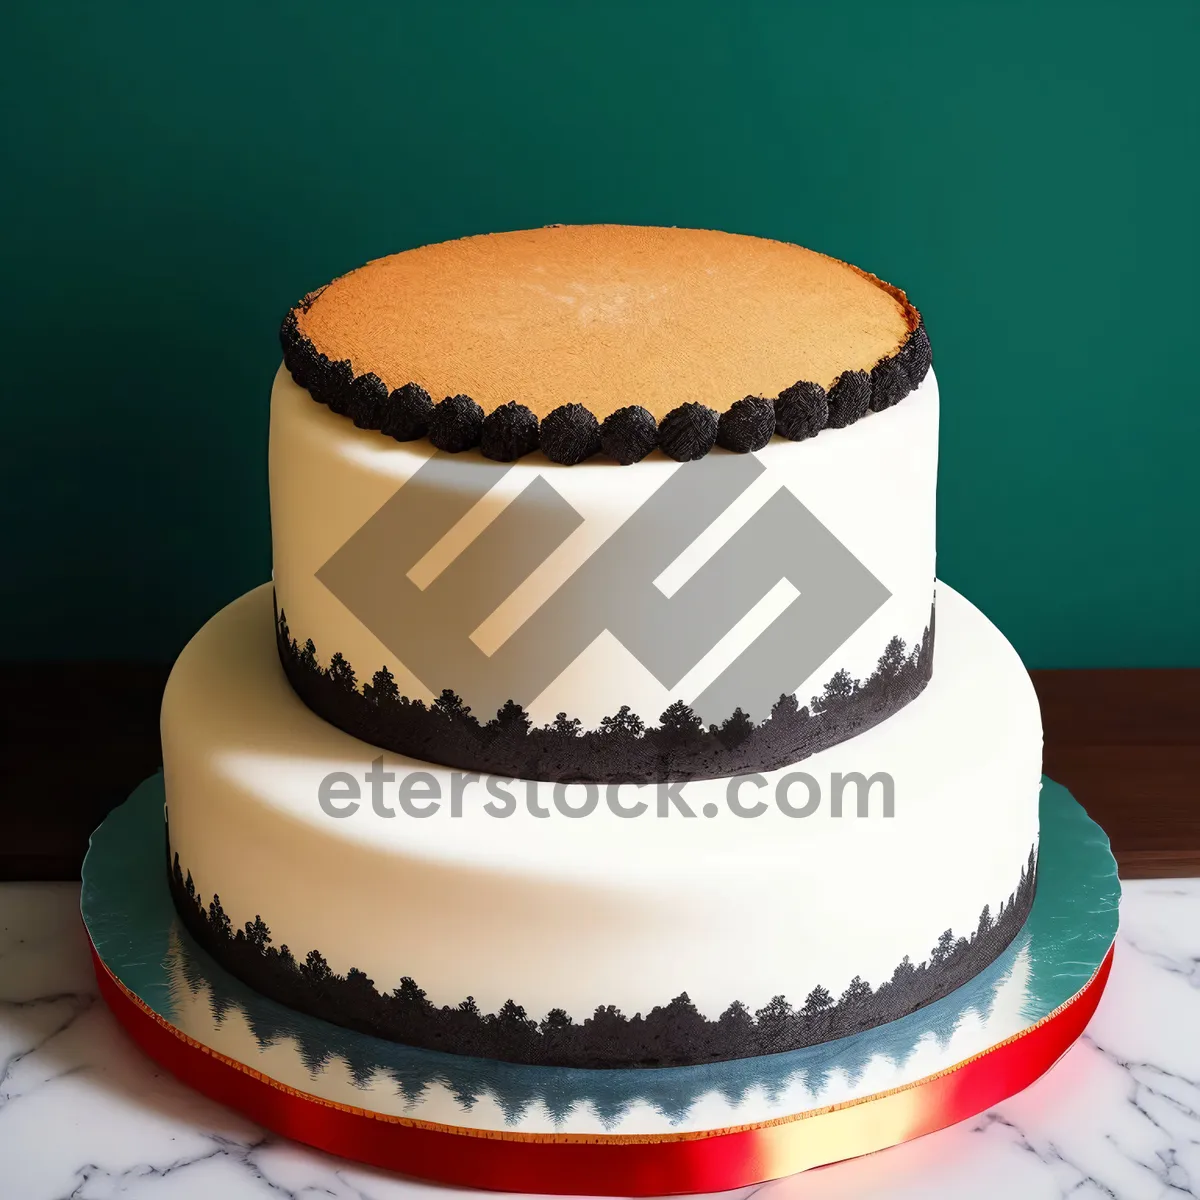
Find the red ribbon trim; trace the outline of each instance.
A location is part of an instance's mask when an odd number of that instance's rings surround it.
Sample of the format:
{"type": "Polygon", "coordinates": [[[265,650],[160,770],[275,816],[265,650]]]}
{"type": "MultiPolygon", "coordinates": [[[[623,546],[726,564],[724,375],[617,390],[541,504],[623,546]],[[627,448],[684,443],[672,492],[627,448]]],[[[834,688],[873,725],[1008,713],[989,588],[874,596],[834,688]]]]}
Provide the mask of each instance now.
{"type": "Polygon", "coordinates": [[[1022,1090],[1050,1068],[1082,1033],[1097,1005],[1109,975],[1113,953],[1111,947],[1094,976],[1076,995],[1026,1031],[948,1070],[894,1090],[804,1114],[726,1130],[654,1135],[563,1135],[465,1129],[354,1109],[290,1088],[202,1045],[156,1014],[110,972],[93,946],[92,955],[101,994],[138,1047],[192,1088],[280,1134],[342,1157],[447,1184],[497,1190],[566,1194],[647,1196],[732,1189],[881,1149],[969,1118],[1022,1090]]]}

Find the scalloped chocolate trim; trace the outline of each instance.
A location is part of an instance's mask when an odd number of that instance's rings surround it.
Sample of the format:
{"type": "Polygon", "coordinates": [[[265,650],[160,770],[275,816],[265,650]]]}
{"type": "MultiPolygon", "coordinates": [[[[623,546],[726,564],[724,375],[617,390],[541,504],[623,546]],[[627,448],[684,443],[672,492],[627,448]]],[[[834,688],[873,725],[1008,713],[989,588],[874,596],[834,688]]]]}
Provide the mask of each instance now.
{"type": "Polygon", "coordinates": [[[923,381],[932,365],[932,348],[922,323],[913,333],[897,353],[896,357],[902,363],[911,389],[917,388],[923,381]]]}
{"type": "Polygon", "coordinates": [[[356,426],[363,429],[379,429],[385,419],[386,407],[389,397],[389,392],[383,381],[373,373],[368,373],[356,378],[351,389],[348,413],[356,426]]]}
{"type": "Polygon", "coordinates": [[[775,401],[776,431],[782,436],[794,441],[804,440],[815,435],[828,425],[830,412],[827,394],[820,385],[801,381],[784,390],[775,401]]]}
{"type": "Polygon", "coordinates": [[[549,726],[535,727],[521,704],[509,699],[492,718],[477,715],[448,687],[430,704],[401,695],[390,669],[383,665],[367,681],[339,651],[323,668],[311,638],[302,645],[291,633],[284,610],[276,614],[277,651],[290,685],[306,706],[331,725],[382,749],[468,771],[555,782],[643,783],[727,777],[790,765],[877,725],[916,698],[932,676],[936,610],[931,608],[930,622],[918,645],[909,648],[899,636],[891,638],[871,674],[860,681],[839,669],[807,706],[791,694],[780,695],[769,715],[756,724],[739,708],[721,723],[707,726],[683,701],[675,701],[650,727],[626,705],[602,720],[597,728],[585,729],[579,719],[563,712],[549,726]]]}
{"type": "Polygon", "coordinates": [[[681,462],[694,461],[706,455],[715,446],[718,430],[719,416],[715,410],[694,402],[688,402],[672,410],[658,426],[659,443],[662,450],[672,458],[681,462]]]}
{"type": "Polygon", "coordinates": [[[769,400],[759,397],[748,396],[736,402],[720,416],[716,440],[718,445],[733,452],[746,453],[761,449],[770,441],[776,430],[776,416],[775,405],[769,400]]]}
{"type": "Polygon", "coordinates": [[[633,405],[616,410],[605,419],[600,428],[600,447],[602,451],[621,465],[630,465],[642,460],[658,446],[658,425],[653,415],[645,407],[633,405]]]}
{"type": "Polygon", "coordinates": [[[600,448],[600,435],[599,424],[595,416],[581,404],[573,403],[558,407],[543,419],[539,430],[541,451],[552,461],[564,465],[574,465],[596,454],[600,448]]]}
{"type": "Polygon", "coordinates": [[[482,454],[489,459],[507,462],[515,460],[537,449],[539,442],[537,417],[530,409],[515,402],[509,402],[500,406],[484,418],[480,446],[482,454]]]}
{"type": "Polygon", "coordinates": [[[865,416],[870,409],[871,393],[871,376],[862,371],[848,371],[839,376],[828,393],[828,428],[844,428],[865,416]]]}
{"type": "Polygon", "coordinates": [[[344,976],[334,972],[321,952],[312,948],[298,958],[286,945],[274,946],[270,928],[259,914],[236,930],[217,893],[206,906],[191,875],[171,848],[168,813],[166,845],[169,886],[175,908],[189,934],[222,966],[257,992],[293,1009],[359,1032],[419,1048],[524,1064],[602,1069],[671,1067],[748,1058],[798,1049],[863,1032],[916,1011],[956,990],[996,960],[1019,933],[1031,910],[1037,886],[1037,851],[1032,847],[1015,888],[994,915],[986,904],[969,937],[946,930],[919,965],[906,958],[876,988],[857,974],[839,998],[820,985],[798,1004],[779,994],[757,1011],[736,1000],[715,1020],[702,1015],[685,992],[666,1003],[629,1017],[612,1005],[602,1005],[582,1020],[557,1007],[538,1020],[510,998],[494,1013],[484,1013],[470,996],[455,1006],[435,1006],[412,978],[404,976],[393,990],[379,986],[363,972],[352,967],[344,976]]]}
{"type": "Polygon", "coordinates": [[[468,396],[459,394],[447,398],[435,405],[429,424],[428,438],[435,447],[446,452],[457,453],[473,448],[481,443],[484,415],[482,408],[468,396]]]}
{"type": "Polygon", "coordinates": [[[828,428],[840,428],[897,403],[921,384],[933,363],[930,343],[922,320],[893,355],[883,357],[870,371],[844,371],[826,393],[818,384],[800,380],[773,398],[745,397],[720,414],[693,401],[679,405],[655,426],[652,414],[636,405],[614,411],[601,425],[587,407],[576,403],[559,406],[540,422],[528,407],[512,401],[484,417],[481,408],[467,396],[452,396],[435,405],[422,387],[411,382],[387,394],[386,385],[371,372],[356,378],[349,360],[329,361],[298,328],[297,313],[306,310],[320,293],[314,293],[286,315],[279,331],[284,363],[295,382],[336,413],[350,417],[359,428],[375,429],[402,441],[426,436],[440,449],[460,452],[478,447],[485,456],[508,462],[539,449],[552,461],[566,466],[580,463],[600,452],[622,465],[635,464],[657,447],[679,461],[695,461],[716,446],[741,454],[763,448],[773,434],[799,441],[828,428]],[[773,424],[765,433],[765,404],[773,407],[773,424]],[[822,420],[818,391],[827,406],[822,420]]]}
{"type": "Polygon", "coordinates": [[[910,391],[908,377],[897,356],[882,360],[870,372],[871,387],[870,409],[877,412],[893,406],[910,391]]]}
{"type": "Polygon", "coordinates": [[[399,441],[415,440],[427,436],[434,411],[434,405],[428,393],[414,382],[392,391],[379,430],[399,441]]]}

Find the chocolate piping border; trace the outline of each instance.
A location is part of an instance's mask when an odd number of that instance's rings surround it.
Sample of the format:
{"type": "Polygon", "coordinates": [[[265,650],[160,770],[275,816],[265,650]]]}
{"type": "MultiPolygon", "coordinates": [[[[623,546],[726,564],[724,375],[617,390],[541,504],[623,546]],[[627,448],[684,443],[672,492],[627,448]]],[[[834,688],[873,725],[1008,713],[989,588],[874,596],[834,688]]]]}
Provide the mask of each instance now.
{"type": "Polygon", "coordinates": [[[626,1015],[614,1005],[601,1005],[581,1020],[557,1007],[538,1020],[510,998],[494,1013],[484,1012],[470,995],[456,1005],[436,1006],[412,978],[404,976],[393,990],[380,989],[365,973],[353,967],[340,976],[316,948],[295,956],[286,945],[273,947],[270,929],[260,915],[235,929],[216,892],[207,906],[171,844],[168,811],[165,831],[167,872],[171,896],[184,927],[216,962],[257,992],[297,1011],[361,1033],[424,1049],[521,1064],[598,1069],[679,1067],[782,1053],[847,1037],[904,1017],[950,994],[992,964],[1010,945],[1029,917],[1037,887],[1038,846],[1031,847],[1015,888],[994,914],[986,903],[969,937],[947,928],[924,961],[914,964],[907,955],[877,988],[857,974],[838,998],[819,985],[799,1004],[780,994],[756,1011],[736,999],[715,1020],[700,1013],[685,992],[643,1014],[626,1015]]]}
{"type": "Polygon", "coordinates": [[[562,711],[550,725],[535,727],[523,706],[510,699],[491,717],[478,717],[450,687],[429,704],[403,696],[386,664],[361,681],[353,665],[338,651],[323,668],[314,641],[294,638],[276,595],[274,622],[278,658],[291,688],[310,711],[337,728],[379,748],[427,762],[512,779],[558,782],[661,784],[757,773],[792,765],[881,724],[921,694],[932,677],[936,629],[936,599],[919,643],[909,647],[898,634],[890,639],[871,674],[861,681],[838,669],[807,706],[793,693],[782,693],[767,716],[756,723],[739,707],[721,723],[707,726],[682,700],[672,703],[653,726],[624,706],[590,730],[571,714],[562,711]]]}
{"type": "MultiPolygon", "coordinates": [[[[299,328],[298,315],[309,310],[324,289],[319,289],[290,310],[279,328],[284,364],[293,380],[318,402],[349,418],[360,428],[384,432],[402,442],[428,436],[443,405],[462,408],[471,399],[459,393],[433,404],[424,389],[412,382],[391,391],[372,371],[356,376],[349,360],[330,361],[299,328]],[[433,413],[428,420],[412,419],[412,401],[415,393],[433,413]]],[[[477,419],[462,420],[457,412],[449,422],[454,432],[449,442],[444,436],[429,439],[442,449],[455,452],[482,447],[485,455],[507,462],[540,448],[551,460],[567,466],[589,459],[610,442],[604,429],[623,409],[601,422],[581,404],[561,405],[540,422],[526,406],[510,403],[494,411],[507,411],[508,421],[518,409],[526,426],[531,418],[538,430],[521,439],[487,437],[484,428],[487,419],[476,404],[477,419]],[[567,450],[558,448],[564,441],[560,433],[549,446],[541,444],[540,427],[549,421],[554,429],[578,421],[580,412],[590,419],[591,429],[580,429],[567,450]]],[[[871,396],[860,413],[840,423],[828,419],[802,434],[810,437],[829,427],[840,427],[897,403],[921,385],[932,363],[931,347],[920,313],[905,302],[918,321],[896,353],[882,357],[869,371],[847,369],[830,385],[831,394],[846,375],[863,374],[870,380],[871,396]]],[[[735,438],[717,436],[717,425],[724,413],[687,401],[673,409],[658,422],[658,448],[680,461],[692,461],[705,455],[716,445],[741,454],[761,448],[761,439],[747,440],[743,446],[735,438]],[[678,427],[700,423],[706,427],[691,436],[678,436],[678,427]]],[[[801,387],[827,394],[820,385],[801,380],[782,391],[781,398],[801,387]]],[[[635,458],[625,454],[611,459],[627,465],[650,451],[640,445],[635,458]]],[[[765,400],[777,406],[780,398],[746,397],[750,400],[765,400]]],[[[784,436],[777,417],[775,436],[784,436]]]]}

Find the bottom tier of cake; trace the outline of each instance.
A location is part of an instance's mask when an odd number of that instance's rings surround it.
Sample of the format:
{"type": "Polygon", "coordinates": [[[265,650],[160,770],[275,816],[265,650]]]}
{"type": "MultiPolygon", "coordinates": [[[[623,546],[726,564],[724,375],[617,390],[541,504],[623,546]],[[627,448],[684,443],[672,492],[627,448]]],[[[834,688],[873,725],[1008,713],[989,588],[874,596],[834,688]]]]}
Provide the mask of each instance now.
{"type": "Polygon", "coordinates": [[[826,1041],[893,1020],[958,988],[1002,952],[1026,918],[1035,888],[1041,741],[1038,705],[1026,672],[1003,636],[961,596],[939,584],[934,677],[922,696],[880,726],[785,769],[762,775],[658,785],[549,784],[480,777],[382,753],[316,718],[291,692],[275,655],[271,589],[261,586],[216,615],[185,648],[167,685],[162,726],[172,889],[181,917],[202,946],[259,992],[326,1020],[409,1044],[499,1059],[584,1066],[665,1065],[748,1057],[826,1041]]]}

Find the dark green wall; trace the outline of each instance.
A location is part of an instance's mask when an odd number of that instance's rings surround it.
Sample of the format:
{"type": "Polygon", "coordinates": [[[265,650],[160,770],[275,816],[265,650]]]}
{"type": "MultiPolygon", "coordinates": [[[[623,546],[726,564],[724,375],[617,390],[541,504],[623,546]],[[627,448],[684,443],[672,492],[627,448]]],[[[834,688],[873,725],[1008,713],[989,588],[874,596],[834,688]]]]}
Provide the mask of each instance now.
{"type": "Polygon", "coordinates": [[[1007,4],[855,2],[403,3],[9,4],[0,85],[3,122],[2,406],[3,653],[12,656],[169,657],[216,607],[266,577],[270,565],[264,449],[279,316],[301,293],[372,256],[455,235],[560,222],[610,221],[708,226],[798,241],[853,261],[906,287],[927,316],[944,397],[940,517],[940,573],[988,611],[1032,665],[1200,665],[1197,279],[1200,6],[1194,0],[1007,4]]]}

